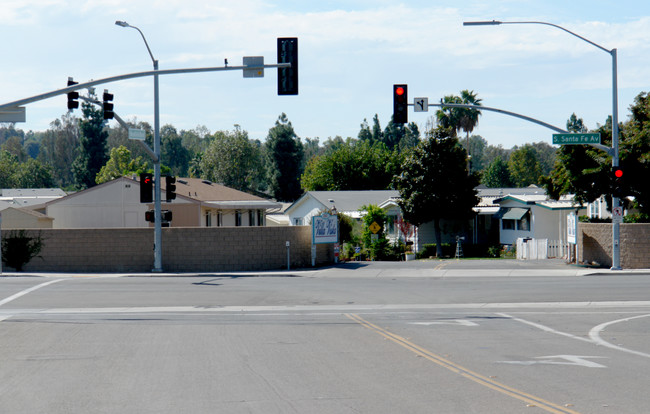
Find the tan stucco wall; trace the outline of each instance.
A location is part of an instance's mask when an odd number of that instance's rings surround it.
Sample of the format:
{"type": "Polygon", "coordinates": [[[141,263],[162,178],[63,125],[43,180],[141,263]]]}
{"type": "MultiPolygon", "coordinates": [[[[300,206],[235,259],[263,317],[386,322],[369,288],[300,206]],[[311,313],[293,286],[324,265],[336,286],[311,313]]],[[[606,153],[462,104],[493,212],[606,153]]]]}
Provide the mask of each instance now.
{"type": "MultiPolygon", "coordinates": [[[[612,224],[606,223],[578,223],[578,263],[590,263],[595,262],[608,267],[612,267],[612,224]]],[[[620,224],[620,261],[622,269],[650,268],[650,224],[644,223],[620,224]]]]}
{"type": "MultiPolygon", "coordinates": [[[[285,269],[287,264],[286,240],[290,242],[290,259],[292,268],[311,266],[311,227],[305,226],[281,227],[163,228],[163,272],[205,272],[285,269]]],[[[153,267],[153,229],[143,228],[113,229],[53,229],[29,230],[28,234],[35,236],[39,234],[45,243],[40,255],[25,266],[25,271],[80,272],[149,272],[153,267]]],[[[317,246],[317,264],[333,263],[333,244],[317,246]]]]}

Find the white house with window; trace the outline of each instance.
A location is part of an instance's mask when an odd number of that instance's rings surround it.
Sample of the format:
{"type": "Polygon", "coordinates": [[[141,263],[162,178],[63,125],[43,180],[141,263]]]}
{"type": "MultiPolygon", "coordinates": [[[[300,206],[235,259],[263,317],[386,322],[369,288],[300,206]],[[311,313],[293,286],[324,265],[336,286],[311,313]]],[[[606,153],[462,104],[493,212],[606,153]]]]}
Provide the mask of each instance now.
{"type": "Polygon", "coordinates": [[[534,195],[508,195],[493,201],[500,206],[496,216],[499,220],[500,228],[500,244],[513,245],[518,238],[546,239],[551,240],[566,240],[567,226],[567,217],[572,211],[578,215],[586,215],[586,208],[580,206],[573,201],[573,196],[562,196],[560,200],[551,200],[544,193],[534,195]]]}
{"type": "Polygon", "coordinates": [[[290,225],[294,226],[311,225],[311,218],[316,215],[325,210],[329,210],[336,209],[337,213],[346,215],[354,219],[360,219],[363,214],[359,209],[365,205],[380,205],[388,200],[397,198],[400,194],[395,190],[369,190],[367,191],[308,191],[286,209],[285,212],[289,219],[290,225]]]}

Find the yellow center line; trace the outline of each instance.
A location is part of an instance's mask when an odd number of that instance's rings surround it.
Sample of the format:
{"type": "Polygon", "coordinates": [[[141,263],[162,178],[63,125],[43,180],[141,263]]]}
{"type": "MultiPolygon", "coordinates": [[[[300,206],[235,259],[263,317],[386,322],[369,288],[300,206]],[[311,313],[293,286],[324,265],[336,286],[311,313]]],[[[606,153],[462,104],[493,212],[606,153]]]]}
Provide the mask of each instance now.
{"type": "Polygon", "coordinates": [[[434,269],[435,270],[442,270],[447,264],[447,262],[441,262],[441,263],[437,265],[434,269]]]}
{"type": "Polygon", "coordinates": [[[513,388],[465,368],[462,366],[433,353],[411,342],[404,338],[365,320],[358,315],[345,313],[345,316],[365,327],[374,331],[382,336],[422,357],[443,367],[465,378],[524,402],[530,405],[541,408],[548,412],[558,414],[580,414],[577,412],[524,392],[520,390],[513,388]]]}

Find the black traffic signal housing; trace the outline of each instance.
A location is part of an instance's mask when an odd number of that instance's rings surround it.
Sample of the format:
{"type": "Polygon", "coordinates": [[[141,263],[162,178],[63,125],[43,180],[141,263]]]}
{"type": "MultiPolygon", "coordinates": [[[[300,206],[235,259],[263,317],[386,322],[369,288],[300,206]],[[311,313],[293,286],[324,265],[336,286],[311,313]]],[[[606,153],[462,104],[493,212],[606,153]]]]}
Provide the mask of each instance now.
{"type": "Polygon", "coordinates": [[[393,123],[398,124],[403,124],[408,123],[408,86],[405,84],[393,84],[393,101],[394,105],[393,116],[393,123]]]}
{"type": "MultiPolygon", "coordinates": [[[[67,108],[70,110],[77,109],[79,106],[78,97],[79,99],[79,93],[75,91],[72,91],[67,93],[67,97],[68,99],[67,104],[67,108]]],[[[67,85],[68,87],[71,86],[79,84],[72,79],[74,78],[69,77],[68,80],[67,85]]]]}
{"type": "Polygon", "coordinates": [[[624,182],[623,180],[624,172],[621,166],[612,167],[612,195],[617,198],[621,198],[625,197],[624,182]]]}
{"type": "Polygon", "coordinates": [[[109,93],[108,94],[108,90],[105,90],[103,94],[103,118],[104,120],[113,119],[114,117],[114,105],[111,101],[114,99],[114,95],[109,93]]]}
{"type": "MultiPolygon", "coordinates": [[[[168,223],[172,221],[172,212],[169,210],[161,210],[161,224],[163,224],[168,223]]],[[[154,223],[155,221],[155,210],[151,209],[152,210],[147,210],[145,213],[145,221],[150,222],[154,223]]]]}
{"type": "Polygon", "coordinates": [[[153,202],[153,174],[149,173],[140,173],[140,203],[149,203],[153,202]]]}
{"type": "Polygon", "coordinates": [[[167,202],[171,202],[172,200],[176,199],[176,177],[172,176],[167,176],[165,177],[166,185],[165,191],[166,195],[166,200],[167,202]]]}
{"type": "Polygon", "coordinates": [[[277,63],[290,63],[292,67],[286,68],[278,68],[278,95],[298,95],[298,38],[277,38],[277,63]]]}

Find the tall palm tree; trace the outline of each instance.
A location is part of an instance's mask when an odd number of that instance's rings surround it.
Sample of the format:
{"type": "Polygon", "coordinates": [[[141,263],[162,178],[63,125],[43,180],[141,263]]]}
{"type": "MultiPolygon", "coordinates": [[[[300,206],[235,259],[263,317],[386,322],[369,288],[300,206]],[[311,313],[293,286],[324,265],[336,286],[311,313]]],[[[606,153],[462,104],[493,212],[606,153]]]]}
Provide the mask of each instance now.
{"type": "MultiPolygon", "coordinates": [[[[470,145],[469,138],[470,134],[478,124],[479,117],[481,114],[480,110],[472,108],[459,108],[460,112],[458,127],[459,131],[461,128],[466,134],[466,138],[468,158],[467,167],[469,173],[470,171],[470,145]]],[[[476,93],[474,91],[462,90],[461,93],[461,100],[463,104],[481,106],[482,100],[478,98],[476,93]]]]}
{"type": "Polygon", "coordinates": [[[442,127],[451,129],[450,131],[451,135],[455,137],[460,127],[461,108],[449,107],[444,107],[444,103],[459,104],[463,103],[460,97],[453,95],[448,95],[441,99],[442,108],[436,112],[437,123],[442,127]]]}

